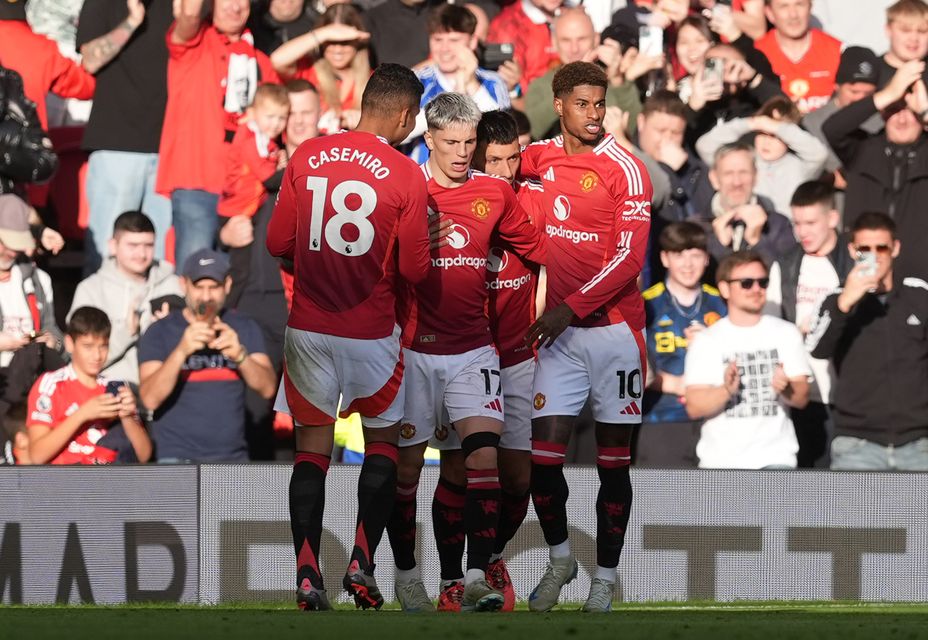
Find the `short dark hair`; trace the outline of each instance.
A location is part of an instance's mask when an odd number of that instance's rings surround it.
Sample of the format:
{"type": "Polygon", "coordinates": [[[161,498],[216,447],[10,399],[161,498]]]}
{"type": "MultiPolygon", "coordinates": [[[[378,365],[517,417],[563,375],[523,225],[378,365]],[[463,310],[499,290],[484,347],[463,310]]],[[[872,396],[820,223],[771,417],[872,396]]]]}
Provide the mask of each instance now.
{"type": "Polygon", "coordinates": [[[514,119],[519,136],[526,134],[530,134],[531,130],[531,125],[526,113],[520,110],[512,108],[504,110],[514,119]]]}
{"type": "Polygon", "coordinates": [[[90,336],[109,338],[111,330],[111,324],[109,319],[105,312],[97,308],[88,306],[83,306],[74,311],[68,323],[66,333],[73,340],[83,336],[92,335],[90,336]]]}
{"type": "Polygon", "coordinates": [[[420,103],[424,88],[421,82],[411,70],[404,66],[393,63],[382,63],[376,69],[371,76],[365,88],[362,98],[361,107],[363,112],[381,116],[390,116],[420,103]]]}
{"type": "Polygon", "coordinates": [[[644,102],[641,113],[645,118],[654,113],[663,113],[678,117],[684,120],[687,118],[686,106],[677,93],[664,89],[655,92],[649,97],[644,102]]]}
{"type": "Polygon", "coordinates": [[[113,235],[115,236],[122,232],[145,233],[156,233],[152,220],[143,211],[125,211],[117,217],[114,223],[113,235]]]}
{"type": "Polygon", "coordinates": [[[762,105],[755,114],[757,116],[767,116],[779,121],[797,124],[800,122],[802,116],[796,104],[789,98],[782,95],[778,95],[769,99],[762,105]]]}
{"type": "Polygon", "coordinates": [[[890,216],[881,212],[867,212],[859,215],[855,220],[851,228],[852,236],[859,231],[866,230],[884,230],[889,232],[894,241],[896,238],[896,224],[890,216]]]}
{"type": "Polygon", "coordinates": [[[560,68],[555,74],[552,81],[552,89],[555,97],[562,98],[568,95],[578,86],[592,86],[606,89],[608,85],[607,77],[602,68],[595,64],[580,61],[567,64],[560,68]]]}
{"type": "Polygon", "coordinates": [[[819,205],[828,210],[835,209],[835,190],[833,186],[820,181],[808,181],[799,185],[794,192],[790,201],[790,206],[797,207],[806,207],[815,205],[819,205]]]}
{"type": "Polygon", "coordinates": [[[707,252],[707,235],[704,229],[697,222],[683,221],[670,224],[661,231],[659,238],[659,246],[662,251],[673,252],[681,252],[690,249],[699,249],[707,252]]]}
{"type": "Polygon", "coordinates": [[[683,19],[676,29],[677,34],[685,25],[695,29],[711,43],[718,44],[718,36],[711,30],[709,21],[704,16],[697,14],[692,14],[683,19]]]}
{"type": "Polygon", "coordinates": [[[310,82],[302,78],[295,78],[286,82],[285,85],[288,94],[299,93],[308,91],[318,95],[318,89],[310,82]]]}
{"type": "Polygon", "coordinates": [[[477,17],[463,5],[444,4],[430,12],[427,23],[428,34],[455,32],[471,35],[475,33],[477,25],[477,17]]]}
{"type": "Polygon", "coordinates": [[[729,280],[734,269],[741,266],[754,263],[760,264],[764,267],[765,272],[769,273],[769,268],[763,257],[758,252],[750,251],[739,251],[728,255],[721,260],[716,271],[716,282],[719,283],[729,280]]]}
{"type": "Polygon", "coordinates": [[[477,127],[477,145],[500,144],[510,144],[517,141],[519,136],[515,120],[510,114],[500,110],[496,110],[483,113],[477,127]]]}

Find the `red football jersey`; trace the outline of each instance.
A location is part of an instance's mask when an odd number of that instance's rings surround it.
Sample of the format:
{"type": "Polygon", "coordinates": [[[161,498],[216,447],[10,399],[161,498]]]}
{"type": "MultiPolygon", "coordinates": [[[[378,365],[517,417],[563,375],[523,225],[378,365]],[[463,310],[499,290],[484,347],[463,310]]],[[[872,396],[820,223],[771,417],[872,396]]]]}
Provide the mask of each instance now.
{"type": "MultiPolygon", "coordinates": [[[[97,386],[90,388],[84,386],[78,379],[73,368],[70,364],[60,369],[42,374],[33,386],[29,394],[28,403],[27,425],[44,425],[53,429],[76,411],[83,404],[92,398],[105,393],[106,379],[97,377],[97,386]]],[[[49,463],[54,464],[109,464],[116,460],[118,452],[95,444],[107,433],[114,420],[98,420],[84,423],[76,433],[71,442],[49,463]]]]}
{"type": "Polygon", "coordinates": [[[413,283],[423,279],[428,271],[429,247],[425,181],[417,165],[374,134],[353,131],[312,139],[302,144],[289,161],[267,233],[267,247],[272,256],[290,258],[294,263],[294,296],[288,323],[293,328],[349,338],[378,339],[391,335],[396,322],[394,285],[397,273],[413,283]]]}
{"type": "Polygon", "coordinates": [[[811,42],[808,50],[800,60],[794,62],[783,53],[776,39],[775,30],[771,30],[755,43],[755,47],[767,56],[775,73],[780,76],[782,90],[794,101],[801,112],[806,113],[816,110],[828,102],[834,92],[837,71],[840,61],[842,42],[817,29],[810,30],[811,42]]]}
{"type": "MultiPolygon", "coordinates": [[[[491,238],[491,247],[487,267],[486,285],[489,297],[488,311],[490,327],[493,341],[499,352],[501,367],[506,368],[523,362],[533,357],[533,350],[525,344],[524,339],[529,327],[535,319],[535,299],[537,286],[538,266],[515,253],[509,245],[494,234],[491,238]]],[[[538,208],[533,193],[542,189],[540,183],[516,182],[515,187],[519,203],[528,214],[531,221],[539,230],[543,228],[544,216],[538,208]]]]}
{"type": "Polygon", "coordinates": [[[545,239],[539,229],[533,225],[509,184],[504,180],[473,171],[465,183],[455,188],[445,188],[432,179],[426,162],[421,167],[428,180],[429,208],[453,221],[447,245],[433,252],[428,275],[412,292],[404,334],[404,344],[418,352],[443,355],[463,353],[492,343],[487,312],[488,294],[486,285],[488,258],[494,233],[521,255],[537,263],[545,262],[545,239]]]}
{"type": "Polygon", "coordinates": [[[644,263],[650,227],[650,213],[653,190],[647,170],[641,162],[621,146],[611,135],[607,135],[592,151],[578,155],[566,155],[561,137],[535,143],[525,148],[522,155],[522,172],[525,177],[542,180],[543,190],[537,194],[544,214],[548,245],[546,309],[551,309],[563,302],[568,303],[578,317],[573,326],[605,326],[626,321],[632,329],[641,330],[645,325],[644,305],[636,283],[644,263]]]}
{"type": "Polygon", "coordinates": [[[260,132],[254,120],[239,125],[226,157],[226,174],[225,183],[217,205],[217,212],[220,216],[227,217],[242,215],[253,217],[268,196],[264,183],[277,172],[278,145],[260,132]]]}

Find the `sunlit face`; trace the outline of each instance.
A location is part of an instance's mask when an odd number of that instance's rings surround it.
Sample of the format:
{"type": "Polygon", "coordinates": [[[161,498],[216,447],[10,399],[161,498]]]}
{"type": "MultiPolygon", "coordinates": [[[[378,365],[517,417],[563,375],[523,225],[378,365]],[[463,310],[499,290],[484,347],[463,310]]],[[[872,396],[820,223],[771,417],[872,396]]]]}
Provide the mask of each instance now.
{"type": "Polygon", "coordinates": [[[661,264],[667,269],[667,275],[668,279],[687,289],[696,288],[700,283],[709,260],[708,253],[702,249],[693,248],[680,251],[660,251],[661,264]]]}
{"type": "Polygon", "coordinates": [[[767,162],[774,162],[782,158],[788,152],[788,146],[776,136],[765,133],[757,133],[754,144],[758,157],[767,162]]]}
{"type": "Polygon", "coordinates": [[[289,103],[282,105],[269,100],[263,100],[259,102],[256,102],[252,108],[252,115],[260,131],[271,138],[276,138],[284,131],[286,127],[290,109],[289,103]]]}
{"type": "Polygon", "coordinates": [[[476,148],[476,126],[467,124],[456,124],[443,129],[429,129],[425,135],[425,141],[431,153],[430,161],[433,171],[436,169],[453,182],[462,182],[466,180],[471,161],[476,148]]]}
{"type": "Polygon", "coordinates": [[[837,89],[837,100],[839,105],[846,106],[853,103],[870,96],[875,92],[876,86],[866,82],[841,83],[837,89]]]}
{"type": "Polygon", "coordinates": [[[856,259],[860,253],[874,253],[876,257],[876,275],[879,280],[883,280],[891,271],[894,258],[898,257],[900,249],[900,244],[898,240],[893,240],[892,235],[888,230],[880,229],[865,229],[854,232],[852,240],[848,247],[851,256],[856,259]]]}
{"type": "Polygon", "coordinates": [[[183,279],[187,304],[197,318],[208,322],[217,316],[223,307],[231,285],[231,278],[226,278],[224,282],[220,282],[207,278],[192,282],[187,278],[183,279]]]}
{"type": "Polygon", "coordinates": [[[789,38],[798,39],[804,37],[810,28],[811,0],[770,0],[765,10],[767,18],[781,34],[789,38]]]}
{"type": "Polygon", "coordinates": [[[212,15],[212,21],[213,25],[220,33],[234,35],[239,35],[244,31],[250,12],[250,5],[248,0],[215,0],[212,15]]]}
{"type": "Polygon", "coordinates": [[[0,243],[0,271],[8,271],[12,268],[21,252],[13,250],[0,243]]]}
{"type": "Polygon", "coordinates": [[[567,64],[580,61],[593,50],[597,43],[597,37],[592,23],[586,15],[578,12],[570,12],[556,20],[553,34],[554,46],[562,63],[567,64]]]}
{"type": "Polygon", "coordinates": [[[765,266],[756,262],[747,263],[733,268],[728,282],[718,282],[720,292],[727,301],[730,310],[735,309],[754,314],[761,313],[766,302],[766,291],[756,280],[769,277],[765,266]],[[749,289],[744,289],[738,281],[742,279],[755,279],[749,289]]]}
{"type": "Polygon", "coordinates": [[[903,61],[920,60],[928,56],[928,19],[912,15],[905,15],[894,18],[886,27],[886,33],[890,46],[890,52],[903,61]]]}
{"type": "Polygon", "coordinates": [[[290,110],[286,128],[287,143],[295,147],[307,140],[318,136],[318,123],[320,115],[320,104],[318,94],[312,91],[303,91],[289,94],[290,104],[290,110]]]}
{"type": "Polygon", "coordinates": [[[639,116],[638,123],[639,145],[644,152],[653,158],[659,157],[662,144],[666,142],[672,143],[678,146],[682,146],[686,127],[686,121],[678,116],[661,112],[653,112],[645,116],[639,116]]]}
{"type": "Polygon", "coordinates": [[[917,116],[913,112],[907,108],[902,108],[888,117],[885,122],[885,127],[887,139],[893,144],[904,145],[911,144],[918,140],[923,131],[923,127],[917,116]]]}
{"type": "Polygon", "coordinates": [[[463,48],[469,49],[473,51],[476,47],[476,37],[466,33],[458,32],[439,32],[429,35],[429,49],[431,58],[441,72],[445,74],[455,74],[460,66],[459,51],[463,48]]]}
{"type": "Polygon", "coordinates": [[[330,42],[324,45],[322,53],[323,57],[332,67],[335,71],[344,71],[350,67],[359,49],[358,45],[356,41],[347,41],[343,42],[330,42]]]}
{"type": "MultiPolygon", "coordinates": [[[[484,155],[485,161],[483,167],[476,168],[490,175],[506,179],[512,184],[518,175],[521,162],[521,147],[517,140],[508,144],[488,143],[484,155]]],[[[475,156],[475,166],[478,160],[475,156]]]]}
{"type": "Polygon", "coordinates": [[[707,52],[713,44],[706,38],[700,30],[688,24],[681,27],[678,32],[676,44],[677,57],[687,74],[694,75],[703,67],[707,52]]]}
{"type": "Polygon", "coordinates": [[[125,272],[138,276],[145,276],[152,264],[154,259],[155,233],[148,232],[118,231],[110,241],[110,251],[114,255],[117,266],[125,272]]]}
{"type": "Polygon", "coordinates": [[[268,8],[268,12],[274,20],[285,23],[293,21],[297,19],[303,11],[304,7],[304,0],[271,0],[268,8]]]}
{"type": "Polygon", "coordinates": [[[826,249],[833,247],[833,243],[836,238],[835,230],[838,223],[838,216],[837,212],[819,204],[804,206],[791,206],[794,233],[806,254],[815,255],[823,255],[826,249]]]}
{"type": "Polygon", "coordinates": [[[720,158],[710,173],[710,180],[713,186],[719,193],[724,204],[729,208],[746,204],[750,201],[754,188],[756,176],[756,171],[752,155],[746,151],[733,151],[720,158]]]}
{"type": "Polygon", "coordinates": [[[90,376],[96,377],[102,370],[108,357],[109,337],[89,334],[73,338],[69,336],[65,336],[65,348],[71,356],[73,366],[80,371],[90,376]]]}
{"type": "Polygon", "coordinates": [[[581,85],[576,87],[567,95],[562,98],[556,97],[554,101],[555,109],[561,119],[562,130],[587,145],[595,145],[602,137],[604,132],[602,123],[605,115],[605,88],[588,85],[581,85]]]}

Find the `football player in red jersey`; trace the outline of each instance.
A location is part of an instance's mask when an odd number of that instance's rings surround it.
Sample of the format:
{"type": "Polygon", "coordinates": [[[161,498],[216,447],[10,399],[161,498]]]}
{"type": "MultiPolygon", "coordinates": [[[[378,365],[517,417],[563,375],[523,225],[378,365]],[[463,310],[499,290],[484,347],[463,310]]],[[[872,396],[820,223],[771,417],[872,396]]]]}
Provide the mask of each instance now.
{"type": "MultiPolygon", "coordinates": [[[[531,466],[531,407],[534,370],[534,352],[524,341],[524,335],[535,318],[535,301],[539,267],[515,254],[506,243],[493,235],[487,267],[488,312],[493,341],[499,353],[505,416],[498,452],[501,492],[500,518],[495,545],[487,571],[487,582],[504,596],[503,612],[514,610],[515,593],[502,553],[523,522],[527,512],[531,466]]],[[[441,445],[441,473],[432,504],[433,527],[444,578],[460,570],[464,549],[463,503],[466,481],[464,457],[457,438],[443,426],[435,434],[441,445]]],[[[502,111],[490,111],[483,114],[477,128],[477,143],[472,165],[475,169],[508,181],[516,192],[520,203],[536,225],[538,214],[531,197],[541,186],[517,181],[521,156],[517,125],[511,115],[502,111]]]]}
{"type": "Polygon", "coordinates": [[[339,403],[342,416],[360,412],[365,438],[365,456],[358,483],[358,515],[355,540],[343,586],[354,598],[357,606],[379,608],[384,602],[373,576],[373,557],[391,511],[395,493],[397,449],[404,399],[404,366],[395,311],[397,278],[416,283],[427,275],[429,267],[426,190],[421,171],[415,164],[390,146],[403,140],[413,128],[423,87],[413,73],[400,65],[384,64],[372,75],[363,95],[361,120],[356,130],[306,141],[297,150],[288,165],[268,231],[267,244],[270,254],[294,261],[294,296],[285,337],[284,387],[288,408],[295,421],[296,457],[289,490],[291,523],[297,561],[297,604],[304,610],[330,609],[318,563],[326,479],[339,403]]]}
{"type": "Polygon", "coordinates": [[[456,567],[443,567],[443,590],[439,608],[454,609],[459,601],[461,611],[498,611],[504,603],[503,594],[487,585],[486,572],[496,541],[500,507],[500,487],[496,453],[503,427],[503,401],[499,361],[486,313],[487,297],[486,276],[492,236],[496,234],[519,254],[540,264],[545,258],[544,237],[532,223],[507,182],[471,170],[470,165],[476,145],[476,127],[482,115],[472,99],[452,92],[438,96],[425,107],[428,129],[425,138],[432,155],[422,168],[426,175],[430,209],[452,222],[446,244],[433,254],[428,277],[409,292],[404,338],[407,384],[397,486],[397,502],[388,530],[397,568],[396,594],[406,612],[432,609],[415,562],[415,496],[426,446],[433,434],[448,440],[453,429],[465,459],[466,488],[456,497],[461,508],[468,551],[466,572],[462,577],[459,558],[456,567]]]}
{"type": "Polygon", "coordinates": [[[545,312],[531,327],[525,339],[539,348],[534,383],[532,426],[532,497],[550,552],[550,564],[529,599],[530,610],[547,611],[556,604],[562,587],[576,576],[577,566],[568,541],[566,504],[569,489],[562,471],[565,453],[576,417],[589,396],[596,424],[597,466],[601,483],[597,501],[597,567],[584,611],[609,611],[615,591],[616,571],[633,496],[629,475],[631,435],[635,424],[641,424],[641,400],[646,368],[644,336],[645,312],[636,281],[643,265],[649,233],[652,186],[645,167],[610,135],[604,135],[606,74],[594,64],[579,62],[563,66],[553,77],[554,107],[560,119],[562,136],[530,145],[523,152],[522,175],[542,180],[544,190],[540,194],[548,239],[548,251],[545,312]]]}

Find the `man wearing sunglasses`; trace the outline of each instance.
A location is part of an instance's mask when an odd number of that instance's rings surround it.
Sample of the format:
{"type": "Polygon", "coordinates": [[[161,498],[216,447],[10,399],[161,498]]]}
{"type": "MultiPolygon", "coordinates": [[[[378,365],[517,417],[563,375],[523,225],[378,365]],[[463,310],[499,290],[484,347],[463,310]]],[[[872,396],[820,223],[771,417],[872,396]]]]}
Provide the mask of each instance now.
{"type": "Polygon", "coordinates": [[[720,293],[728,302],[728,316],[716,322],[689,346],[684,369],[686,409],[691,419],[705,419],[696,451],[701,468],[796,468],[798,443],[789,412],[789,408],[804,408],[808,402],[810,370],[801,335],[795,325],[784,320],[763,314],[769,280],[767,267],[760,254],[744,251],[731,254],[722,260],[716,273],[720,293]]]}
{"type": "Polygon", "coordinates": [[[928,373],[928,284],[921,278],[907,277],[893,267],[901,249],[893,219],[883,213],[864,213],[855,220],[848,249],[857,262],[840,290],[825,299],[806,343],[815,358],[832,358],[837,370],[834,419],[835,437],[831,445],[831,468],[837,470],[891,470],[928,471],[928,395],[924,392],[928,373]]]}

